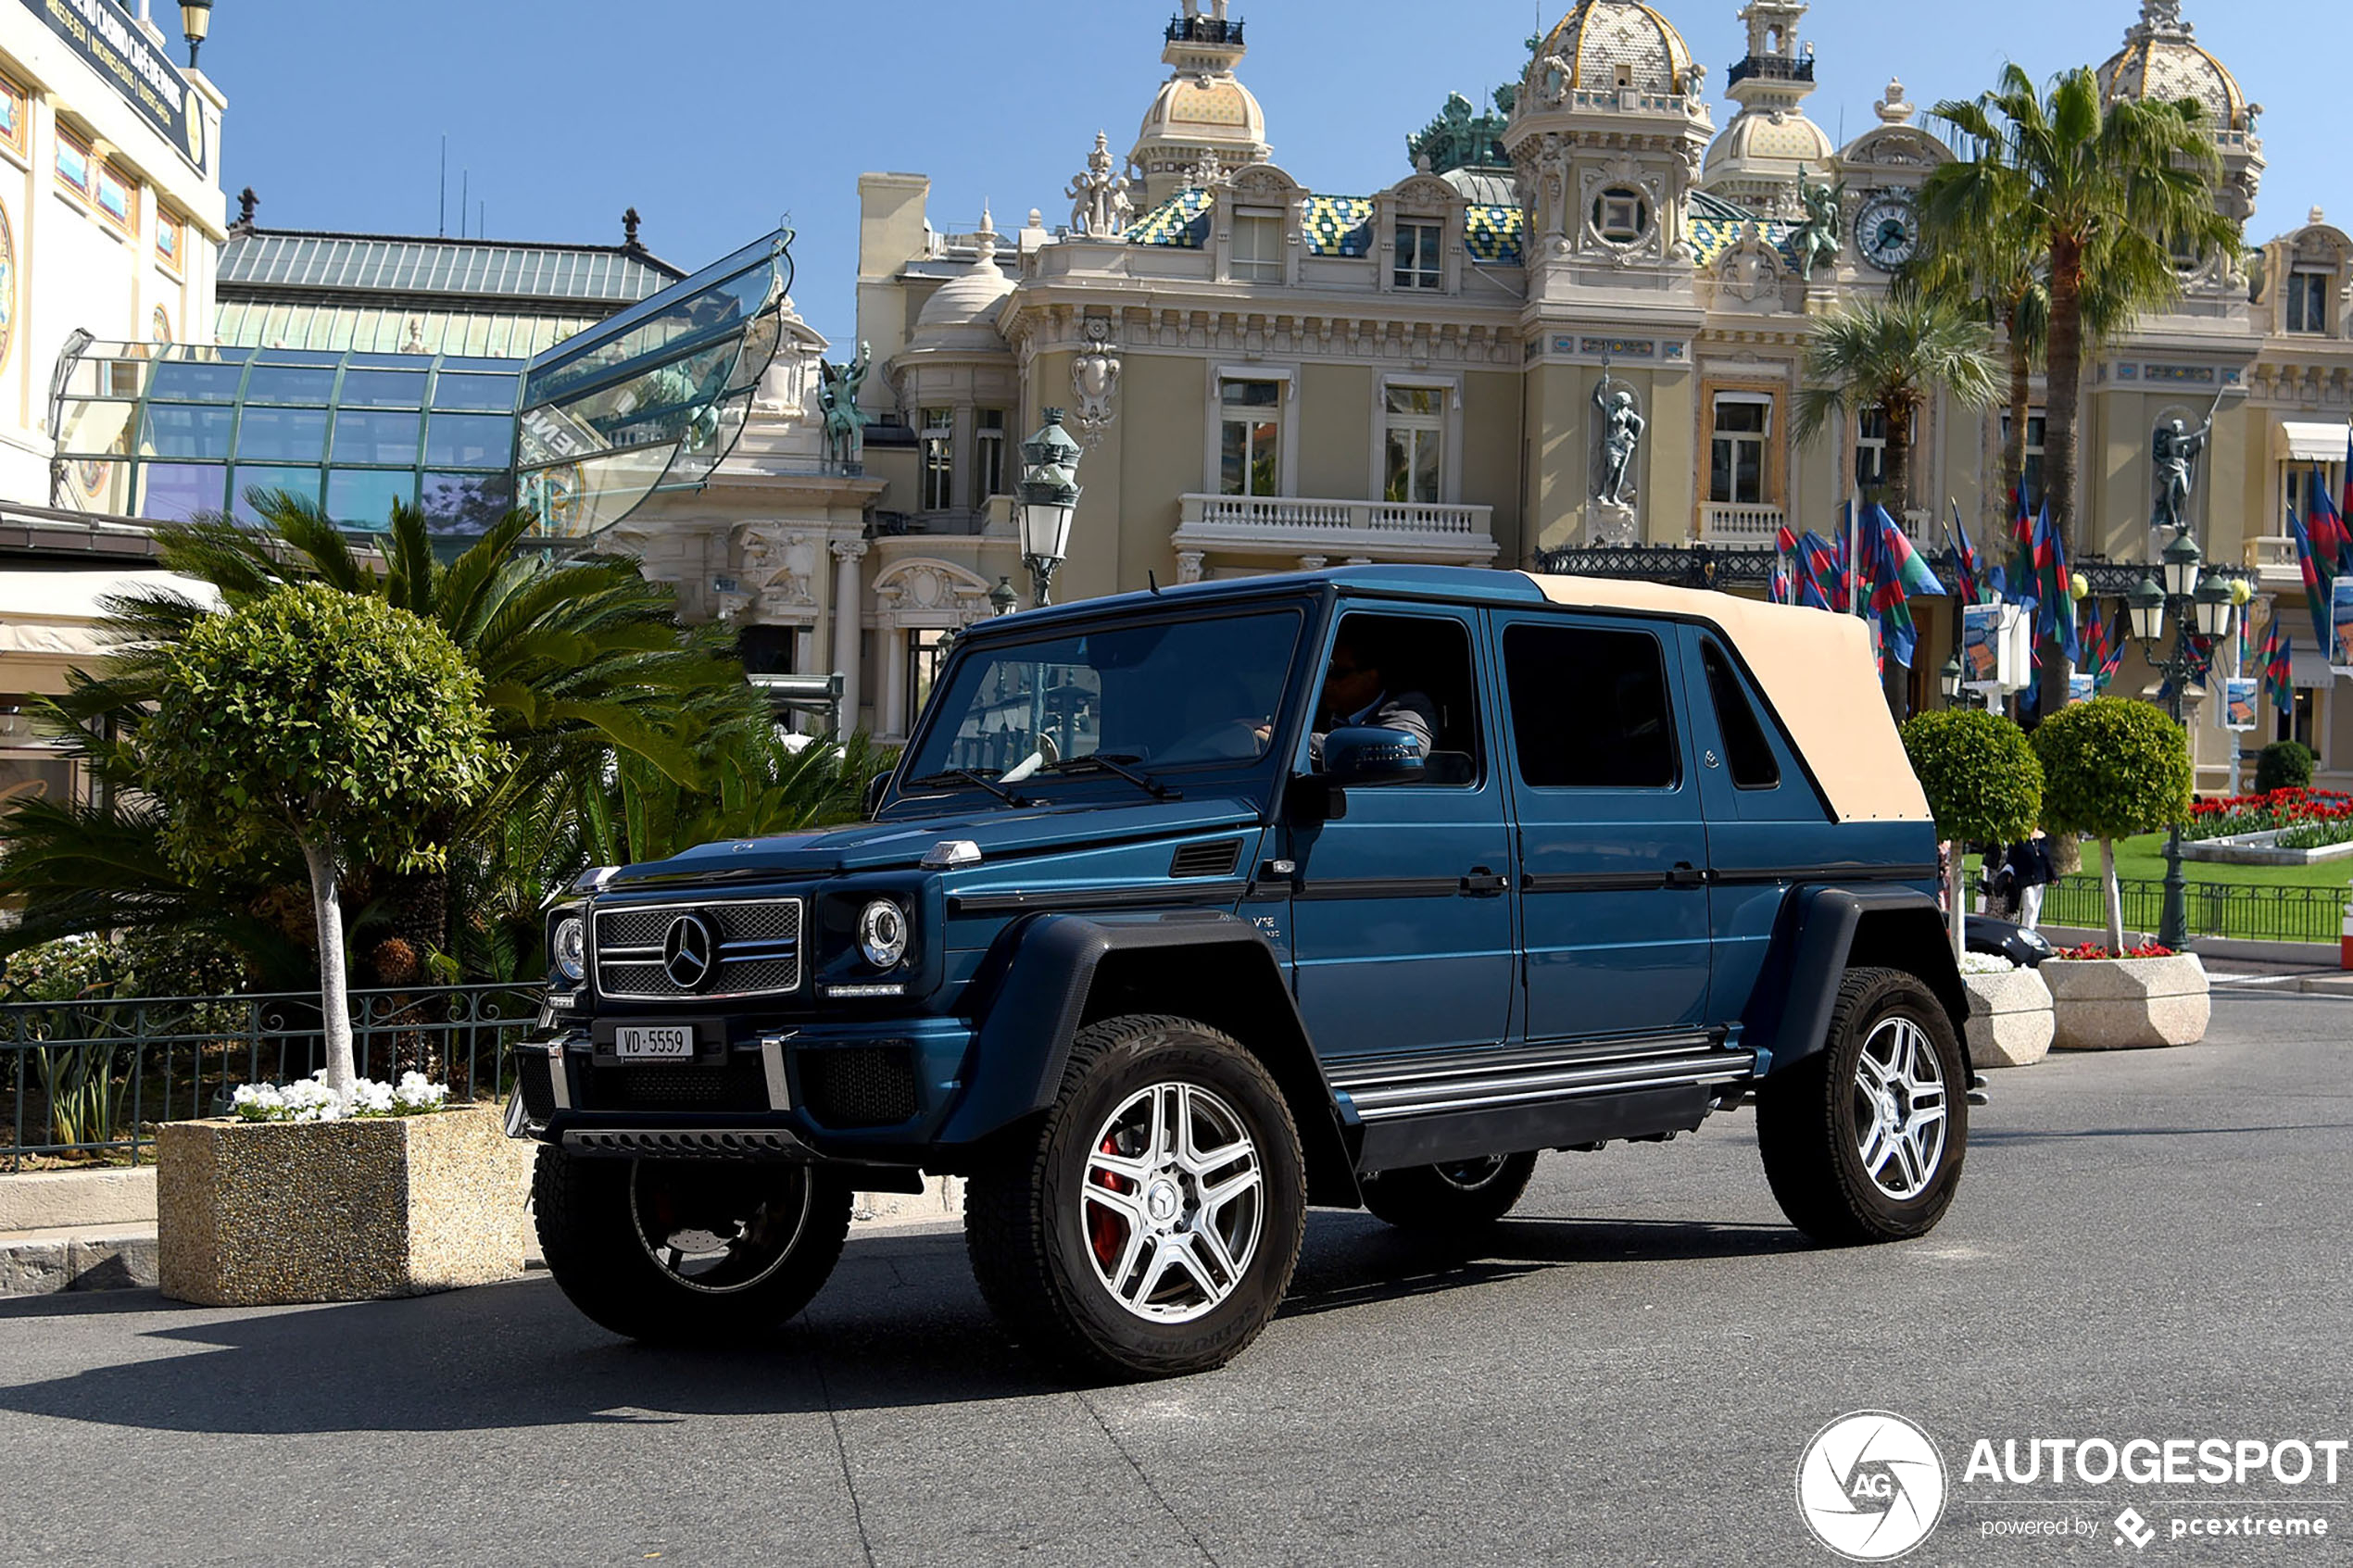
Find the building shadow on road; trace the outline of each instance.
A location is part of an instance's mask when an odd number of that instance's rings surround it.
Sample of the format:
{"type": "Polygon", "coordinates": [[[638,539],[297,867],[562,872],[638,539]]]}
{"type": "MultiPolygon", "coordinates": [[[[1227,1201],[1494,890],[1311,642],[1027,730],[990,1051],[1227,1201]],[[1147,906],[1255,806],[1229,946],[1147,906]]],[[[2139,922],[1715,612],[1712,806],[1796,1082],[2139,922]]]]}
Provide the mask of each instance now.
{"type": "MultiPolygon", "coordinates": [[[[147,1290],[40,1298],[0,1305],[0,1332],[39,1332],[48,1354],[83,1340],[99,1366],[0,1388],[0,1410],[131,1428],[216,1434],[489,1431],[590,1424],[667,1424],[689,1418],[966,1404],[1066,1392],[1076,1387],[1013,1346],[987,1312],[971,1280],[960,1235],[935,1231],[872,1238],[850,1248],[839,1271],[810,1310],[758,1346],[727,1349],[645,1348],[617,1339],[582,1317],[546,1276],[431,1297],[314,1307],[207,1311],[183,1307],[147,1290]]],[[[1342,1311],[1417,1296],[1470,1290],[1569,1263],[1705,1259],[1794,1249],[1805,1244],[1782,1228],[1633,1220],[1516,1220],[1442,1243],[1405,1235],[1358,1213],[1315,1212],[1285,1316],[1342,1311]]]]}

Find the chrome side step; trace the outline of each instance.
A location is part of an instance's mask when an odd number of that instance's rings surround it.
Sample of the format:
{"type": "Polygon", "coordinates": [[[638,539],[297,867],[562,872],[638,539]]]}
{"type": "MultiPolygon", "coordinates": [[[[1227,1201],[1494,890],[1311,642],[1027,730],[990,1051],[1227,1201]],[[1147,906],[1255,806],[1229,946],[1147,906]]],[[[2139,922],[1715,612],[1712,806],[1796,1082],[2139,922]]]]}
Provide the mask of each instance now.
{"type": "Polygon", "coordinates": [[[751,1160],[768,1160],[807,1162],[815,1160],[816,1154],[788,1131],[767,1128],[633,1128],[629,1129],[575,1129],[565,1132],[562,1142],[568,1152],[589,1157],[751,1160]]]}
{"type": "Polygon", "coordinates": [[[1755,1074],[1755,1052],[1687,1048],[1667,1053],[1597,1060],[1590,1054],[1545,1059],[1526,1057],[1513,1062],[1467,1063],[1441,1070],[1421,1069],[1409,1077],[1368,1074],[1343,1080],[1339,1088],[1364,1122],[1531,1104],[1608,1094],[1625,1090],[1718,1085],[1738,1082],[1755,1074]]]}

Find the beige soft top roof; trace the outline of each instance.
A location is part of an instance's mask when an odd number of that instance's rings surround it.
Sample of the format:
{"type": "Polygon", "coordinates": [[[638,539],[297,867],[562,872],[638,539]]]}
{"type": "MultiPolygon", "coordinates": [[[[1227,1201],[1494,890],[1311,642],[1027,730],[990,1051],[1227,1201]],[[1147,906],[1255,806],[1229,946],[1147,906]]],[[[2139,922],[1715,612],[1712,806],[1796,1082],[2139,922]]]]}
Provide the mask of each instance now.
{"type": "Polygon", "coordinates": [[[1780,606],[1718,593],[1631,582],[1531,574],[1529,578],[1554,604],[1580,608],[1629,610],[1695,620],[1717,627],[1750,670],[1841,821],[1929,820],[1931,813],[1887,707],[1862,619],[1806,608],[1780,606]]]}

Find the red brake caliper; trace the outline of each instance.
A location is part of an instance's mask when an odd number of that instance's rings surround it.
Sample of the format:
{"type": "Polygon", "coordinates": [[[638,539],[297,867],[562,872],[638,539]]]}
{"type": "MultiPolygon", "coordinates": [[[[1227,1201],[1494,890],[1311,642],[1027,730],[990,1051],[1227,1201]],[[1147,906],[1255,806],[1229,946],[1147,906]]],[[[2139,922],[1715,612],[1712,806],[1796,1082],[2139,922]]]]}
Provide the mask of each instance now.
{"type": "MultiPolygon", "coordinates": [[[[1126,1239],[1124,1222],[1104,1205],[1089,1205],[1088,1223],[1089,1240],[1099,1261],[1107,1270],[1115,1265],[1126,1239]]],[[[1107,1172],[1093,1173],[1093,1179],[1110,1191],[1125,1192],[1128,1185],[1121,1177],[1107,1172]]],[[[1099,1152],[1114,1155],[1119,1154],[1114,1136],[1106,1135],[1099,1152]]]]}

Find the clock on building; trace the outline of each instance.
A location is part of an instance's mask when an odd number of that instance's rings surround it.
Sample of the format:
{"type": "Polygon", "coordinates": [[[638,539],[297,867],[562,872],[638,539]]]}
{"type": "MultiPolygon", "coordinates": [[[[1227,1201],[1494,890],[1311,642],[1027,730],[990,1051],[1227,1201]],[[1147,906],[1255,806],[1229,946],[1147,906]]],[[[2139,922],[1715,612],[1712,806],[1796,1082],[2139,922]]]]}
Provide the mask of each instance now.
{"type": "Polygon", "coordinates": [[[1919,239],[1919,220],[1909,198],[1902,194],[1887,194],[1871,201],[1863,207],[1856,221],[1856,238],[1858,251],[1866,261],[1881,270],[1894,272],[1917,254],[1919,239]]]}

